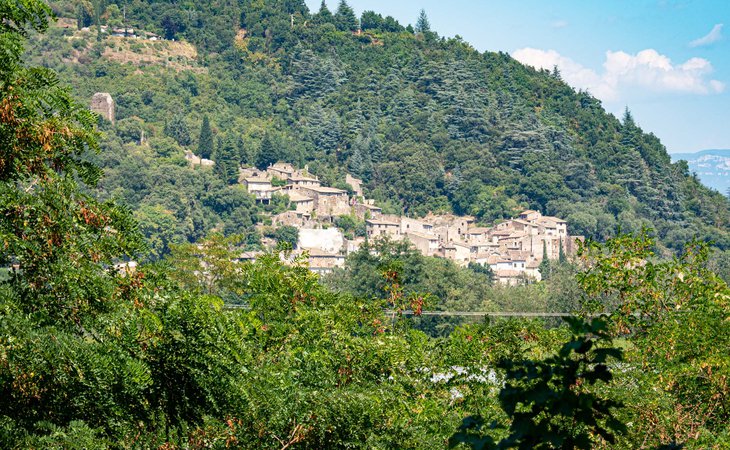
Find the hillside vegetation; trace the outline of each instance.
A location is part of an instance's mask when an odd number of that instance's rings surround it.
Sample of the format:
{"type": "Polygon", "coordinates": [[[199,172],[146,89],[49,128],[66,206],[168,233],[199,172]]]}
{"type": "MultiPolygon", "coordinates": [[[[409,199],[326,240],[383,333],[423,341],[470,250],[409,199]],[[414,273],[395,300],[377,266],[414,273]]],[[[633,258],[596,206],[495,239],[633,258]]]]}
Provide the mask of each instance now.
{"type": "Polygon", "coordinates": [[[93,9],[62,0],[52,4],[58,13],[90,26],[85,64],[74,63],[75,30],[54,29],[47,37],[36,41],[29,60],[59,70],[63,79],[73,85],[78,99],[86,103],[94,92],[110,92],[118,104],[116,126],[104,125],[102,164],[107,171],[101,190],[128,203],[137,213],[144,229],[154,230],[165,220],[173,226],[168,236],[156,236],[157,240],[194,241],[216,227],[228,233],[248,230],[260,216],[234,193],[227,180],[187,170],[181,160],[185,147],[198,152],[198,135],[204,115],[209,117],[216,143],[210,151],[220,165],[255,164],[266,135],[271,142],[266,159],[306,164],[329,185],[342,184],[346,170],[366,180],[366,191],[389,210],[417,216],[432,211],[474,215],[483,224],[513,216],[521,208],[529,207],[567,219],[572,233],[602,240],[623,232],[654,229],[662,251],[677,251],[692,238],[711,241],[721,249],[730,248],[730,209],[728,199],[702,186],[682,162],[672,164],[658,137],[642,132],[628,111],[621,121],[604,111],[598,99],[565,85],[558,72],[536,71],[519,63],[504,53],[478,52],[458,37],[445,40],[429,29],[425,15],[415,29],[367,10],[359,20],[345,3],[336,11],[309,12],[302,0],[217,1],[186,5],[140,1],[103,3],[100,21],[120,22],[119,10],[126,6],[127,25],[164,35],[169,41],[121,43],[124,38],[95,38],[93,9]],[[143,63],[143,56],[158,50],[157,62],[143,63]],[[142,130],[147,138],[146,148],[137,148],[142,130]],[[171,39],[195,44],[197,55],[190,48],[171,39]]]}

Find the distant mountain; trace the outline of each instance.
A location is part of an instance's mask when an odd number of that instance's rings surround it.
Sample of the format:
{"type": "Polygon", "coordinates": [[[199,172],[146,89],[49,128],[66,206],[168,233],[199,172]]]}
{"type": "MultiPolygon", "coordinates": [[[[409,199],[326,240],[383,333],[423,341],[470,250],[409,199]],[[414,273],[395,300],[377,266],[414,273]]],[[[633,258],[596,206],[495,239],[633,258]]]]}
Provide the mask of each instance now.
{"type": "Polygon", "coordinates": [[[670,155],[673,162],[681,160],[687,161],[690,171],[697,174],[702,183],[726,195],[730,187],[730,149],[709,149],[693,153],[678,153],[670,155]]]}

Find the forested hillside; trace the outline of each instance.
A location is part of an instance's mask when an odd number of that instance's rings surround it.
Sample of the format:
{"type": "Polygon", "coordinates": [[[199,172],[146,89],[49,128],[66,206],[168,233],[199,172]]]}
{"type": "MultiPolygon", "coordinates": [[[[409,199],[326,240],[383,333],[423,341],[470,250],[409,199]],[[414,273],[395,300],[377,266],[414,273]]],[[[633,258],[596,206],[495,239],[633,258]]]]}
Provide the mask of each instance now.
{"type": "Polygon", "coordinates": [[[88,102],[93,92],[110,92],[118,105],[116,125],[104,124],[102,164],[107,172],[101,190],[129,204],[161,255],[167,251],[167,242],[195,241],[215,228],[229,233],[247,231],[260,218],[247,196],[232,186],[231,166],[281,159],[308,166],[329,185],[342,184],[346,170],[365,179],[367,192],[392,212],[420,215],[432,210],[470,214],[486,224],[510,216],[525,206],[567,219],[571,233],[601,239],[647,227],[655,230],[660,248],[676,250],[693,237],[714,242],[722,250],[730,247],[728,199],[703,187],[683,163],[672,163],[658,137],[642,132],[628,113],[620,120],[606,113],[589,93],[572,90],[556,72],[534,71],[503,53],[479,53],[459,38],[443,39],[430,29],[425,14],[413,28],[368,10],[358,19],[344,1],[335,12],[324,7],[311,13],[301,0],[225,1],[187,3],[134,0],[90,2],[56,1],[51,4],[57,13],[91,29],[81,34],[72,26],[36,39],[29,60],[58,70],[81,102],[88,102]],[[122,26],[126,16],[126,26],[157,33],[168,39],[152,42],[99,34],[94,23],[122,26]],[[213,156],[219,168],[212,173],[188,170],[181,157],[185,148],[213,156]],[[198,143],[202,122],[208,116],[215,144],[198,143]],[[197,55],[169,49],[180,40],[195,44],[197,55]],[[166,56],[163,60],[130,56],[147,54],[150,45],[166,56]],[[146,144],[138,145],[143,131],[146,144]]]}

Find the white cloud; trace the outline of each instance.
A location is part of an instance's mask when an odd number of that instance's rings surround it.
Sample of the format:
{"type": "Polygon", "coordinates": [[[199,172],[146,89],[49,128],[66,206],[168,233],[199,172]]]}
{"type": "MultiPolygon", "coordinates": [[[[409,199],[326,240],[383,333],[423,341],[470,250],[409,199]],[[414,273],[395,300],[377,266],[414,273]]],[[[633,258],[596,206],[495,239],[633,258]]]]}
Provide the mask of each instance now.
{"type": "Polygon", "coordinates": [[[556,20],[551,23],[551,27],[557,29],[559,29],[566,28],[569,24],[570,23],[565,20],[556,20]]]}
{"type": "Polygon", "coordinates": [[[721,39],[722,37],[722,32],[723,24],[716,24],[708,34],[700,38],[694,40],[689,43],[689,47],[696,47],[709,45],[721,39]]]}
{"type": "Polygon", "coordinates": [[[599,99],[610,102],[622,100],[631,92],[639,89],[643,92],[708,94],[724,92],[725,84],[717,80],[707,79],[713,69],[711,63],[703,58],[692,58],[681,64],[673,64],[669,58],[653,49],[646,49],[634,55],[621,51],[607,51],[602,72],[598,72],[560,54],[554,50],[545,50],[530,48],[525,48],[514,51],[512,56],[520,62],[541,69],[551,70],[555,65],[559,68],[562,78],[568,83],[577,88],[586,90],[599,99]]]}

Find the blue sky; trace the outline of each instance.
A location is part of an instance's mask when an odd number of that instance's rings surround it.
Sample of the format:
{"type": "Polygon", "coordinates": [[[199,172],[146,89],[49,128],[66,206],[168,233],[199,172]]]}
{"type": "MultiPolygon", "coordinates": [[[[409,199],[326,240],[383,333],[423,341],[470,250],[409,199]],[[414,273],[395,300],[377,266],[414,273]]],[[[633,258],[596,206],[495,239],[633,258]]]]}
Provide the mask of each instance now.
{"type": "MultiPolygon", "coordinates": [[[[716,148],[730,148],[730,0],[578,0],[564,1],[524,0],[520,1],[462,0],[347,0],[358,14],[367,9],[395,17],[403,24],[414,23],[421,8],[425,9],[433,30],[444,36],[459,35],[480,51],[505,51],[526,64],[551,68],[558,64],[565,81],[577,88],[586,89],[601,100],[608,111],[620,116],[627,105],[643,129],[660,137],[670,153],[716,148]]],[[[317,12],[321,0],[305,0],[311,10],[317,12]]],[[[328,7],[334,11],[340,0],[327,0],[328,7]]]]}

